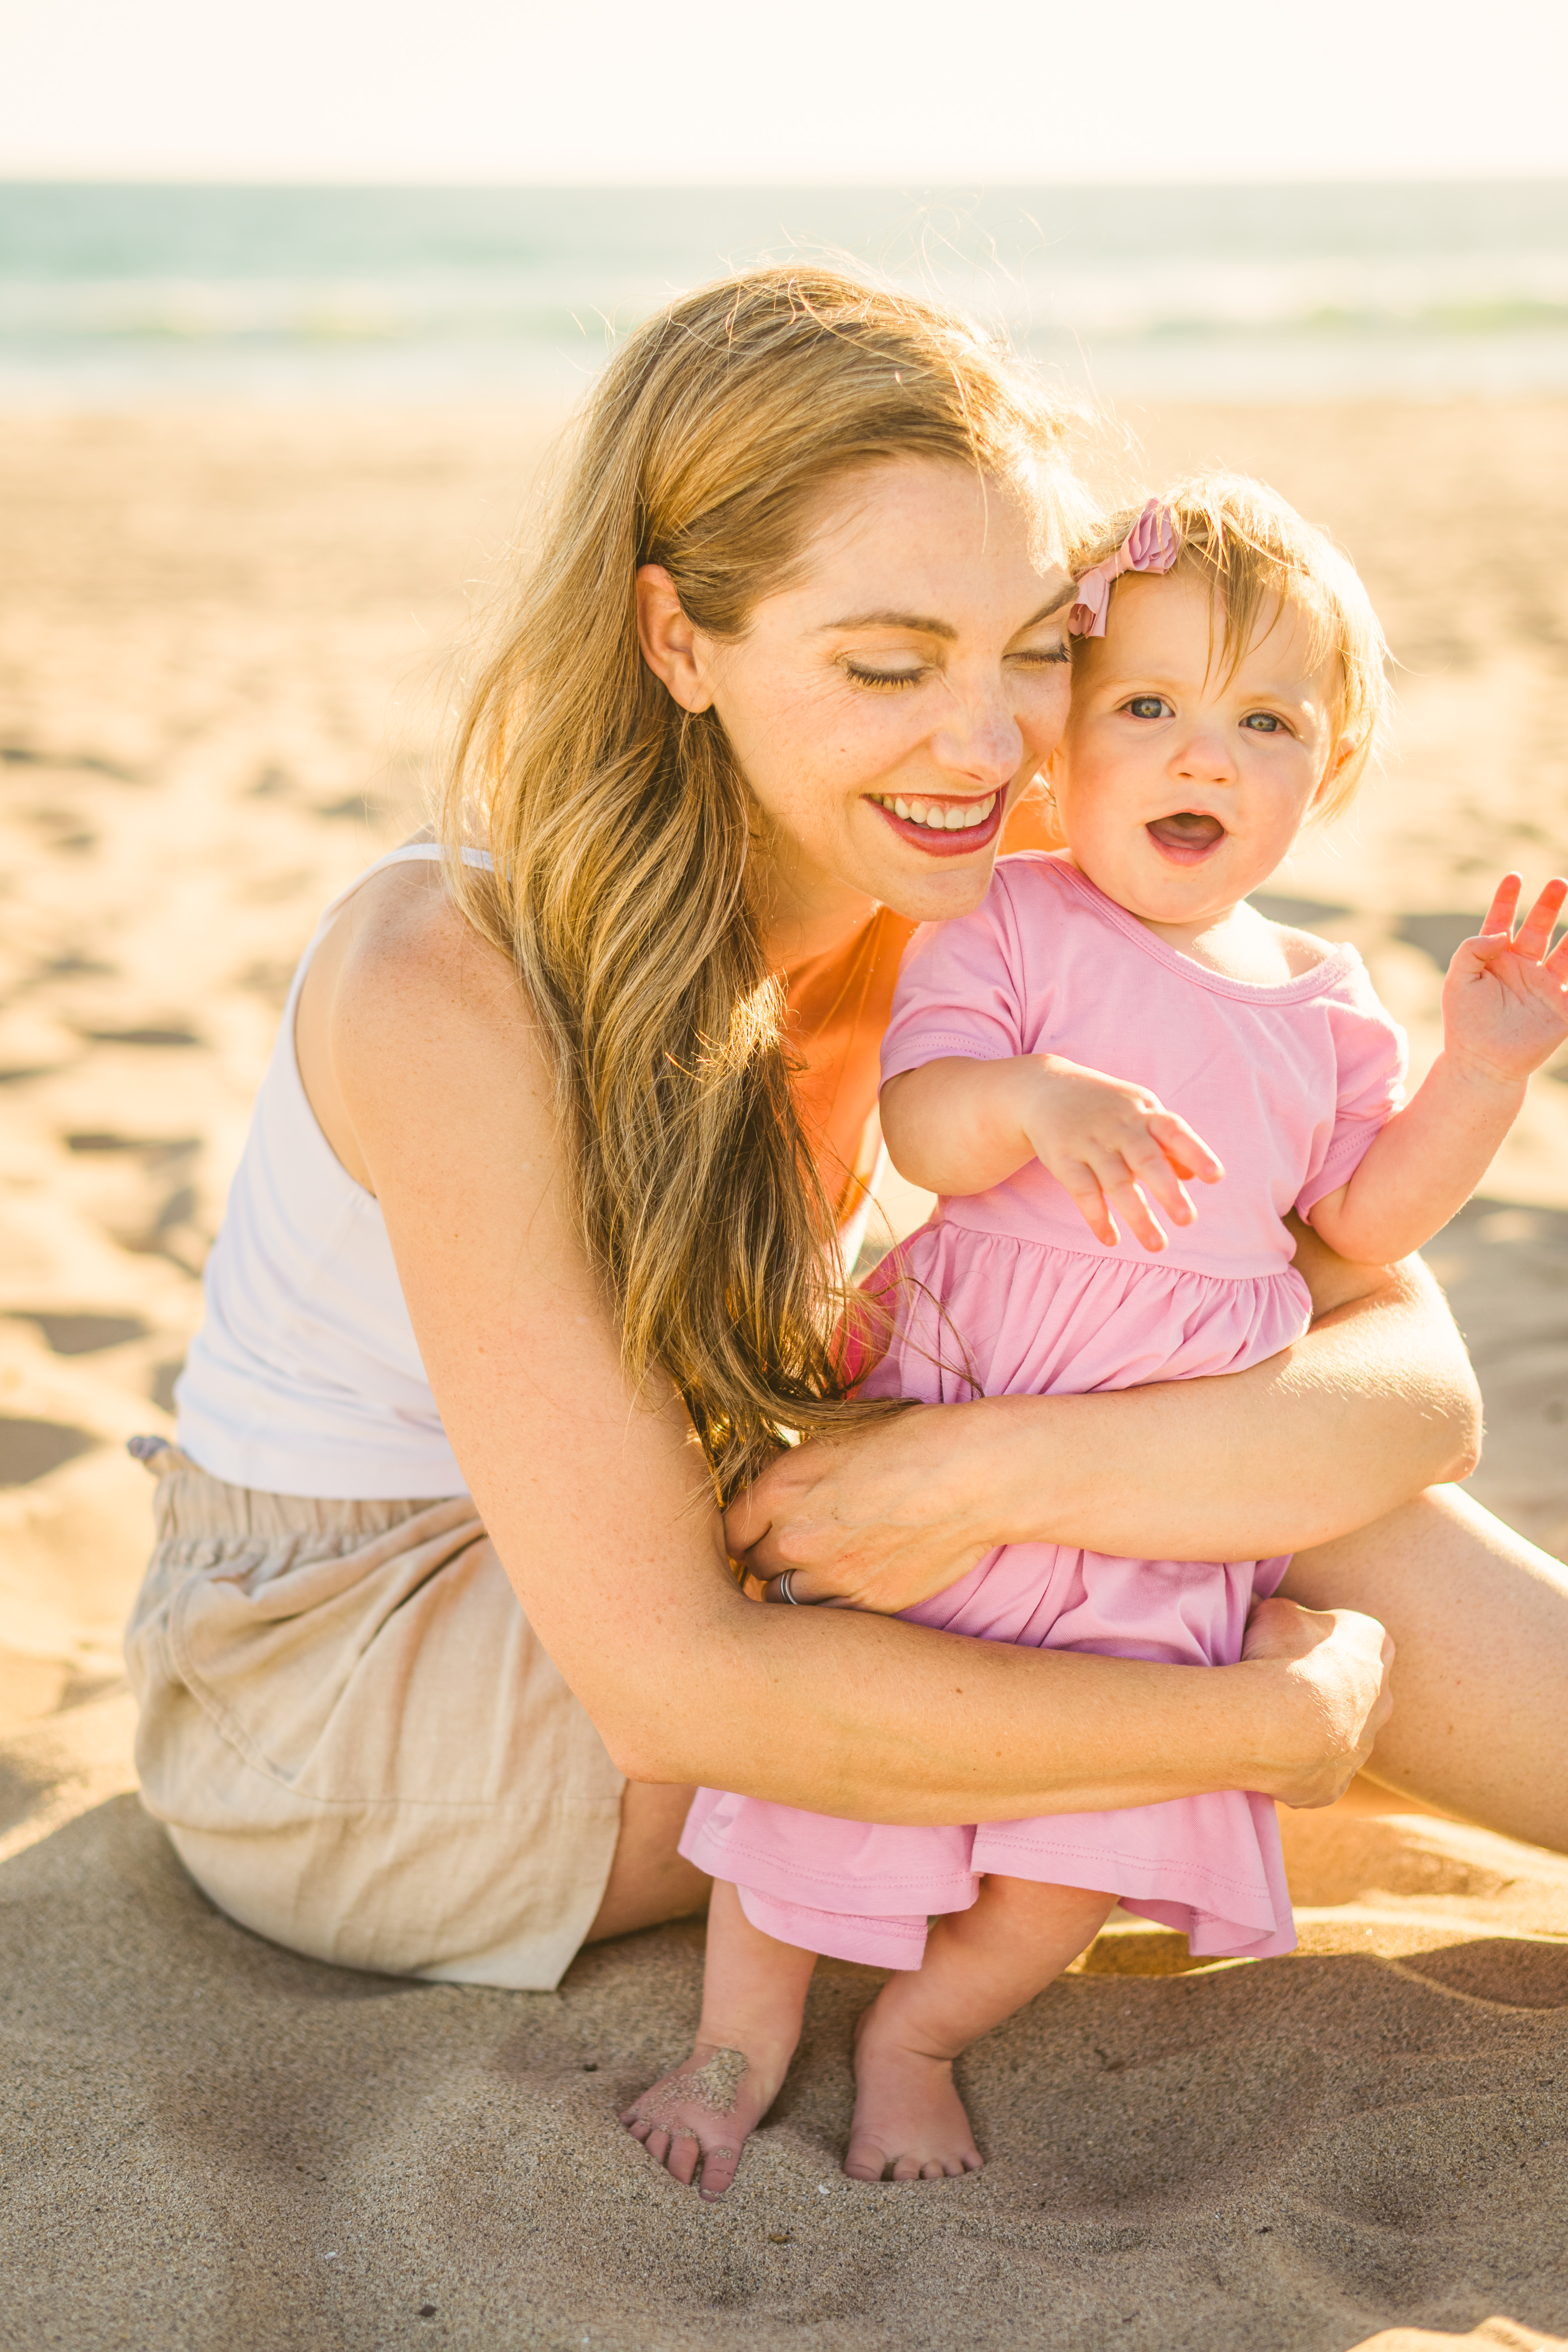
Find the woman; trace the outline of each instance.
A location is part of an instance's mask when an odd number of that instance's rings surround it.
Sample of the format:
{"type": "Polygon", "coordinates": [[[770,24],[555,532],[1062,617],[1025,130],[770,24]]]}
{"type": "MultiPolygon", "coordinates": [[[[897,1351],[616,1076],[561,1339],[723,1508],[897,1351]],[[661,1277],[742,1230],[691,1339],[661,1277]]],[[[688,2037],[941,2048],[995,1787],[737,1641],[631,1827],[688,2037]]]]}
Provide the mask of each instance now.
{"type": "Polygon", "coordinates": [[[1568,1775],[1537,1734],[1568,1658],[1568,1597],[1560,1570],[1460,1498],[1423,1494],[1472,1464],[1475,1396],[1458,1339],[1421,1270],[1352,1269],[1300,1236],[1319,1323],[1300,1347],[1238,1378],[1061,1400],[1006,1398],[877,1420],[840,1393],[832,1226],[863,1191],[879,1027],[910,924],[972,908],[984,891],[1005,815],[1050,751],[1066,709],[1065,618],[1079,508],[1056,416],[957,321],[823,272],[763,272],[689,297],[631,338],[597,388],[510,638],[473,692],[441,839],[384,862],[329,916],[300,971],[209,1274],[208,1318],[180,1391],[180,1445],[160,1490],[161,1538],[130,1634],[144,1793],[196,1878],[233,1916],[300,1950],[367,1968],[520,1987],[553,1986],[580,1943],[684,1914],[703,1891],[674,1846],[694,1780],[850,1816],[934,1822],[1136,1804],[1229,1786],[1324,1803],[1369,1754],[1391,1784],[1518,1835],[1563,1837],[1568,1775]],[[992,1544],[1039,1538],[1122,1553],[1220,1558],[1296,1550],[1287,1591],[1255,1619],[1247,1662],[1210,1673],[957,1641],[885,1615],[950,1582],[992,1544]],[[725,1556],[796,1601],[848,1600],[855,1611],[755,1606],[725,1556]],[[1400,1643],[1399,1712],[1385,1731],[1387,1647],[1378,1618],[1400,1643]]]}

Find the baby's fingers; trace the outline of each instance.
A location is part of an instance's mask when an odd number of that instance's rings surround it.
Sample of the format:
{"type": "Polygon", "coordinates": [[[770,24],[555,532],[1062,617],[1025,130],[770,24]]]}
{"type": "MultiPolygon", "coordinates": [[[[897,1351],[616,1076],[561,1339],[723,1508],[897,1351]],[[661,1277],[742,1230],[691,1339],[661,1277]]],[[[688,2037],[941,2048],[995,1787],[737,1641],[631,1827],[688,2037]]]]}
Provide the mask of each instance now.
{"type": "Polygon", "coordinates": [[[1144,1193],[1130,1171],[1126,1171],[1121,1181],[1102,1181],[1107,1197],[1125,1221],[1131,1234],[1150,1253],[1162,1253],[1167,1246],[1167,1235],[1153,1214],[1144,1193]]]}
{"type": "Polygon", "coordinates": [[[1074,1160],[1050,1166],[1050,1170],[1070,1196],[1083,1219],[1096,1237],[1108,1245],[1114,1246],[1120,1238],[1119,1231],[1095,1172],[1085,1162],[1074,1160]]]}
{"type": "Polygon", "coordinates": [[[1517,952],[1536,959],[1544,958],[1564,901],[1568,897],[1568,881],[1555,877],[1546,884],[1515,937],[1513,944],[1517,952]]]}
{"type": "Polygon", "coordinates": [[[1184,1119],[1165,1110],[1149,1117],[1148,1131],[1178,1175],[1212,1183],[1222,1180],[1226,1171],[1221,1160],[1184,1119]]]}
{"type": "Polygon", "coordinates": [[[1503,877],[1497,887],[1490,906],[1480,928],[1480,934],[1488,937],[1501,933],[1505,939],[1511,935],[1522,887],[1522,875],[1511,872],[1503,877]]]}
{"type": "Polygon", "coordinates": [[[1179,1171],[1170,1157],[1156,1142],[1150,1134],[1123,1148],[1131,1180],[1144,1193],[1164,1209],[1177,1224],[1191,1224],[1195,1213],[1189,1195],[1178,1176],[1187,1172],[1184,1169],[1179,1171]]]}

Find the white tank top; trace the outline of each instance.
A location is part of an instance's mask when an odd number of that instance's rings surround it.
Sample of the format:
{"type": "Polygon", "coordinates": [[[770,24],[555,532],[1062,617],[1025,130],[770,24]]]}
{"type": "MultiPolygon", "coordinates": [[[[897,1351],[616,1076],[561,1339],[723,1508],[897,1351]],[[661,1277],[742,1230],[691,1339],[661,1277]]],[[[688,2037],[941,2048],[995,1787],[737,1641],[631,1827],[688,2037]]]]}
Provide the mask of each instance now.
{"type": "MultiPolygon", "coordinates": [[[[467,1482],[447,1440],[418,1350],[378,1201],[344,1170],[317,1123],[299,1072],[294,1042],[298,999],[315,950],[342,907],[371,875],[397,863],[440,858],[438,844],[405,845],[375,862],[329,906],[300,961],[205,1278],[205,1315],[174,1391],[179,1446],[217,1479],[270,1493],[333,1499],[439,1498],[467,1492],[467,1482]]],[[[839,1234],[844,1264],[852,1265],[864,1235],[871,1194],[839,1234]]],[[[489,868],[489,854],[465,848],[465,862],[489,868]]]]}
{"type": "MultiPolygon", "coordinates": [[[[464,1493],[467,1485],[440,1420],[410,1322],[380,1205],[342,1167],[316,1121],[300,1075],[295,1050],[296,1005],[313,955],[335,915],[369,876],[397,863],[440,858],[438,844],[406,845],[376,862],[330,905],[299,963],[205,1279],[205,1317],[174,1390],[179,1447],[205,1471],[229,1483],[273,1493],[342,1499],[437,1498],[464,1493]]],[[[489,866],[487,854],[465,849],[467,862],[489,866]]]]}

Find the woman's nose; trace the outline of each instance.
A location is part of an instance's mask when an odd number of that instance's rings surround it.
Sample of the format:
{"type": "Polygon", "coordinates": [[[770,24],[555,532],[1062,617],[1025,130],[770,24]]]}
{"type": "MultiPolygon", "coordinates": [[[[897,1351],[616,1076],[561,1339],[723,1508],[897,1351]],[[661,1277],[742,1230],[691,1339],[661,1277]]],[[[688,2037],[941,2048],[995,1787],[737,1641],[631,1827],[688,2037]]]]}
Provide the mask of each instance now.
{"type": "Polygon", "coordinates": [[[933,749],[940,763],[964,778],[998,789],[1015,775],[1024,757],[1023,733],[1011,709],[998,698],[957,701],[934,739],[933,749]]]}

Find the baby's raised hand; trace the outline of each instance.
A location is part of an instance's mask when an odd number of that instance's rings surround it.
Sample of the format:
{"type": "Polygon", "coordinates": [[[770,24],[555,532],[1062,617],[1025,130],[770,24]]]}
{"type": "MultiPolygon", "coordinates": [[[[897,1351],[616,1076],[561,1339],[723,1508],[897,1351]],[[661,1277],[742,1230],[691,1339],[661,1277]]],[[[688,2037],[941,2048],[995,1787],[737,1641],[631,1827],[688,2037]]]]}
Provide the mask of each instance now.
{"type": "Polygon", "coordinates": [[[1568,937],[1551,952],[1552,935],[1568,893],[1568,880],[1550,880],[1517,931],[1513,929],[1522,890],[1521,876],[1510,873],[1500,884],[1479,935],[1461,943],[1450,962],[1442,997],[1447,1052],[1467,1074],[1510,1086],[1521,1085],[1568,1037],[1568,937]]]}
{"type": "Polygon", "coordinates": [[[1192,1223],[1196,1213],[1182,1179],[1217,1182],[1225,1173],[1219,1159],[1183,1119],[1168,1110],[1149,1089],[1088,1069],[1055,1055],[1041,1055],[1023,1120],[1024,1131],[1041,1163],[1064,1185],[1094,1235],[1110,1245],[1121,1238],[1112,1208],[1120,1211],[1134,1238],[1152,1253],[1164,1250],[1168,1239],[1151,1205],[1156,1202],[1178,1226],[1192,1223]]]}

